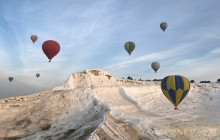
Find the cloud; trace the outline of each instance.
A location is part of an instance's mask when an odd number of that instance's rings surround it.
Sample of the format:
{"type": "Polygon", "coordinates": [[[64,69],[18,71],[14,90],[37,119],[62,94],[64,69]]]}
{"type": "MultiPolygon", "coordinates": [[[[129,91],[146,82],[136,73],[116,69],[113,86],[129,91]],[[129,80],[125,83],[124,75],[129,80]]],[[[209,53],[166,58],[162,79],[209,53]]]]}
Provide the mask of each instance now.
{"type": "Polygon", "coordinates": [[[214,54],[220,54],[220,48],[217,48],[213,50],[209,53],[214,54]]]}
{"type": "MultiPolygon", "coordinates": [[[[110,70],[118,70],[126,67],[130,65],[131,64],[143,62],[150,62],[157,61],[161,60],[174,58],[179,57],[185,55],[185,53],[189,52],[190,50],[186,49],[189,48],[191,45],[191,43],[187,45],[183,44],[185,45],[181,46],[183,45],[179,45],[179,46],[172,49],[166,50],[165,50],[158,52],[153,53],[138,57],[135,58],[131,60],[121,62],[108,66],[107,66],[103,69],[110,70]],[[184,53],[181,52],[185,51],[184,52],[184,53]]],[[[117,60],[119,59],[117,58],[112,58],[117,60]]]]}

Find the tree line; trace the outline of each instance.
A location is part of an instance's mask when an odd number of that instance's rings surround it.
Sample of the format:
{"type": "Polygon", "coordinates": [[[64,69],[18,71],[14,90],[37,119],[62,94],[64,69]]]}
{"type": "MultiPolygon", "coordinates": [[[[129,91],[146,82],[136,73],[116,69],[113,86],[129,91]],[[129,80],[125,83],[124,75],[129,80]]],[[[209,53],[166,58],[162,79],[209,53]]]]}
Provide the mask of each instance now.
{"type": "MultiPolygon", "coordinates": [[[[211,81],[200,81],[200,83],[211,83],[211,81]]],[[[136,79],[134,79],[130,76],[128,76],[127,79],[130,80],[136,80],[136,79]]],[[[152,81],[162,81],[162,79],[153,79],[152,81]]],[[[139,80],[140,81],[150,81],[152,80],[142,80],[141,78],[137,80],[139,80]]],[[[190,80],[190,83],[195,83],[195,81],[194,80],[190,80]]],[[[217,82],[220,82],[220,79],[217,79],[217,82]]],[[[124,78],[125,77],[121,78],[124,79],[124,78]]]]}

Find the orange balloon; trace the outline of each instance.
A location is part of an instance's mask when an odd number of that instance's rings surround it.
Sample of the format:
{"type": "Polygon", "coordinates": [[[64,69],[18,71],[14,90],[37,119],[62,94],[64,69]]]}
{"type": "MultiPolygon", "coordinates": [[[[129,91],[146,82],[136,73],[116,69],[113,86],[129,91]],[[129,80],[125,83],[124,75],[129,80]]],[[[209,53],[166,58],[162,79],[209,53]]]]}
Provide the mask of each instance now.
{"type": "Polygon", "coordinates": [[[39,38],[35,35],[32,35],[31,38],[32,42],[35,43],[35,41],[39,38]]]}

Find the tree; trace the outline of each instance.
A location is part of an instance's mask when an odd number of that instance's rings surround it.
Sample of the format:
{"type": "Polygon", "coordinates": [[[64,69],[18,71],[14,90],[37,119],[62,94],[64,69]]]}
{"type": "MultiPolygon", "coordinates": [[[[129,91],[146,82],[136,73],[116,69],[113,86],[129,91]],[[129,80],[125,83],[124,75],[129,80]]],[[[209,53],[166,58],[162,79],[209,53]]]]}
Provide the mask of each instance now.
{"type": "Polygon", "coordinates": [[[210,81],[200,81],[200,83],[210,83],[210,81]]]}
{"type": "Polygon", "coordinates": [[[152,81],[162,81],[162,79],[155,79],[152,81]]]}
{"type": "Polygon", "coordinates": [[[195,81],[193,80],[191,80],[190,83],[195,83],[195,81]]]}
{"type": "Polygon", "coordinates": [[[218,79],[217,82],[220,82],[220,79],[218,79]]]}
{"type": "Polygon", "coordinates": [[[128,76],[128,78],[126,79],[133,80],[132,77],[128,76]]]}

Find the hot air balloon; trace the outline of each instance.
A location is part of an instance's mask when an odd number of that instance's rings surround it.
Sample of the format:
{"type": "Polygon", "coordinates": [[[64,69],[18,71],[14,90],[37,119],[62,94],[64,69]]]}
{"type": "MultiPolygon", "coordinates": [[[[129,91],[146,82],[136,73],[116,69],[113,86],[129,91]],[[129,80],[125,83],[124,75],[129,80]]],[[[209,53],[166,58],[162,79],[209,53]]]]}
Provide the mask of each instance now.
{"type": "Polygon", "coordinates": [[[160,63],[158,62],[153,62],[151,65],[152,68],[155,72],[155,74],[160,67],[160,63]]]}
{"type": "Polygon", "coordinates": [[[39,38],[35,35],[32,35],[31,38],[31,39],[34,45],[35,41],[39,38]]]}
{"type": "Polygon", "coordinates": [[[36,75],[37,78],[41,76],[40,75],[38,72],[36,75]]]}
{"type": "Polygon", "coordinates": [[[169,25],[165,22],[163,22],[160,24],[160,28],[165,32],[165,31],[168,26],[169,25]]]}
{"type": "Polygon", "coordinates": [[[124,48],[125,46],[125,50],[129,53],[129,56],[135,48],[135,43],[130,41],[126,43],[125,42],[124,48]]]}
{"type": "Polygon", "coordinates": [[[13,81],[13,77],[10,77],[8,78],[11,83],[13,81]]]}
{"type": "Polygon", "coordinates": [[[52,40],[49,40],[45,41],[42,45],[42,47],[43,51],[48,58],[49,60],[50,63],[51,61],[51,59],[58,54],[60,50],[60,46],[58,42],[52,40]]]}
{"type": "Polygon", "coordinates": [[[190,89],[190,84],[188,79],[183,76],[175,75],[171,75],[173,76],[168,76],[164,78],[161,82],[161,88],[163,93],[175,107],[174,109],[176,110],[178,109],[177,107],[182,101],[186,96],[188,93],[190,89]]]}

